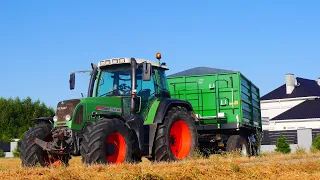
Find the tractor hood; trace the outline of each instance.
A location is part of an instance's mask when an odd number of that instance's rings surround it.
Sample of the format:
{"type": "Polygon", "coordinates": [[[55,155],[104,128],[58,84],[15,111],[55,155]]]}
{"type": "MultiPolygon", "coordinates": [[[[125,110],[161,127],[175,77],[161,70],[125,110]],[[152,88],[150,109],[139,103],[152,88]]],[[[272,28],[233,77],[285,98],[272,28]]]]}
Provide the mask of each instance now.
{"type": "Polygon", "coordinates": [[[81,101],[80,99],[70,99],[72,100],[67,100],[59,102],[57,106],[56,112],[56,116],[54,117],[54,121],[59,122],[65,122],[70,121],[72,114],[73,116],[74,111],[77,106],[81,101]]]}
{"type": "MultiPolygon", "coordinates": [[[[130,97],[127,98],[118,96],[111,96],[109,97],[101,97],[85,98],[84,101],[87,107],[87,113],[90,114],[88,113],[92,114],[92,112],[96,112],[98,114],[116,114],[121,115],[124,113],[126,113],[126,101],[130,102],[130,97]]],[[[129,108],[128,110],[130,113],[130,106],[127,107],[129,108]]]]}
{"type": "Polygon", "coordinates": [[[77,99],[72,99],[59,102],[57,106],[56,115],[54,118],[55,126],[67,126],[75,130],[80,130],[84,126],[85,122],[90,121],[96,121],[98,117],[93,115],[100,115],[102,114],[106,116],[122,116],[130,114],[130,107],[131,97],[111,96],[106,97],[92,97],[77,99]]]}

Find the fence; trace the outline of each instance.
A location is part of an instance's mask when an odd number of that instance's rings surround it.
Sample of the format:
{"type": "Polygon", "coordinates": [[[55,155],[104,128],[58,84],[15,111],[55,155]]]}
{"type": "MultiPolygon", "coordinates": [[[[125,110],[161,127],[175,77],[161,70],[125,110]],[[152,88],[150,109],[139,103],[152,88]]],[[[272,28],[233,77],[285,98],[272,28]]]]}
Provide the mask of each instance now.
{"type": "Polygon", "coordinates": [[[262,141],[261,150],[263,152],[271,152],[275,150],[276,146],[275,146],[277,138],[278,138],[282,135],[286,137],[292,151],[290,152],[294,153],[295,152],[297,147],[305,148],[308,153],[312,144],[312,142],[317,135],[320,134],[320,129],[299,129],[297,130],[292,130],[272,131],[263,131],[263,137],[262,141]]]}
{"type": "Polygon", "coordinates": [[[18,142],[0,142],[0,149],[2,149],[4,151],[5,155],[5,157],[13,157],[13,153],[14,149],[18,146],[18,142]]]}

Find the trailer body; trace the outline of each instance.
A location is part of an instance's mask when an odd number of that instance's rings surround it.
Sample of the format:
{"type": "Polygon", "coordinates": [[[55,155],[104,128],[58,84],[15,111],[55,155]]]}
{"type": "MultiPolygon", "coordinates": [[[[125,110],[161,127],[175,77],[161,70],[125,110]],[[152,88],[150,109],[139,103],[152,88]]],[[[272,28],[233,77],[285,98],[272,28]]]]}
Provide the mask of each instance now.
{"type": "Polygon", "coordinates": [[[168,84],[171,97],[189,101],[193,107],[195,115],[197,118],[197,129],[200,136],[204,142],[213,141],[217,142],[217,138],[222,139],[220,143],[223,143],[222,147],[225,149],[227,142],[231,135],[240,135],[246,139],[249,144],[251,135],[256,135],[257,131],[261,131],[262,127],[260,100],[260,95],[259,88],[255,85],[240,72],[205,73],[205,72],[198,71],[198,73],[190,73],[190,75],[174,75],[168,76],[168,84]]]}

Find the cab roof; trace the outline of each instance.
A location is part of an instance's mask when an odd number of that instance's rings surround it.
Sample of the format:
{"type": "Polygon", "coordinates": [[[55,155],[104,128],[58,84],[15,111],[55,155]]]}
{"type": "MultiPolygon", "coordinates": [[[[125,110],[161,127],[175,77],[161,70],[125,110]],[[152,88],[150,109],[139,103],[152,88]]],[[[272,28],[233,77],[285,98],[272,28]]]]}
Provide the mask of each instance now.
{"type": "MultiPolygon", "coordinates": [[[[111,59],[106,59],[99,62],[98,65],[99,69],[100,67],[104,67],[111,66],[117,64],[130,64],[131,60],[131,58],[109,58],[111,59]]],[[[150,63],[153,67],[157,67],[162,68],[168,70],[169,68],[164,64],[159,65],[159,64],[160,63],[149,60],[137,58],[135,58],[137,63],[140,64],[144,62],[150,63]]]]}

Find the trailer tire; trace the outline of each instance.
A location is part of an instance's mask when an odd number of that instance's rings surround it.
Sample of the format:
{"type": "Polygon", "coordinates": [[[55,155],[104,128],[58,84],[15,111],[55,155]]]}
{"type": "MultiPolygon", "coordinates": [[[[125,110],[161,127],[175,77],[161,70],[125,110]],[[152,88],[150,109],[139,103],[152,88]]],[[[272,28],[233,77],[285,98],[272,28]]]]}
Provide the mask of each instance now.
{"type": "Polygon", "coordinates": [[[227,143],[227,147],[226,148],[227,152],[240,152],[241,155],[248,156],[249,154],[249,146],[248,142],[245,137],[244,137],[240,135],[231,135],[228,139],[227,143]]]}
{"type": "Polygon", "coordinates": [[[153,149],[153,160],[158,161],[172,161],[183,160],[193,155],[194,151],[197,146],[198,140],[197,130],[193,119],[190,113],[187,109],[183,107],[178,106],[172,108],[167,112],[163,123],[158,125],[156,133],[154,146],[153,149]]]}
{"type": "Polygon", "coordinates": [[[117,119],[110,119],[104,118],[97,121],[88,126],[87,127],[83,135],[83,139],[81,144],[81,148],[82,162],[89,165],[94,164],[119,164],[125,162],[132,162],[132,141],[130,135],[130,131],[128,127],[121,120],[117,119]]]}
{"type": "Polygon", "coordinates": [[[70,158],[71,157],[67,156],[52,155],[45,151],[38,145],[34,142],[34,139],[37,138],[41,139],[45,141],[51,141],[52,139],[52,135],[51,131],[53,126],[51,125],[53,124],[47,123],[42,122],[38,124],[37,124],[26,132],[21,142],[20,151],[20,158],[22,161],[22,166],[25,167],[33,167],[39,164],[43,167],[46,167],[60,160],[60,162],[56,164],[59,164],[61,161],[64,165],[68,166],[68,163],[70,158]]]}

